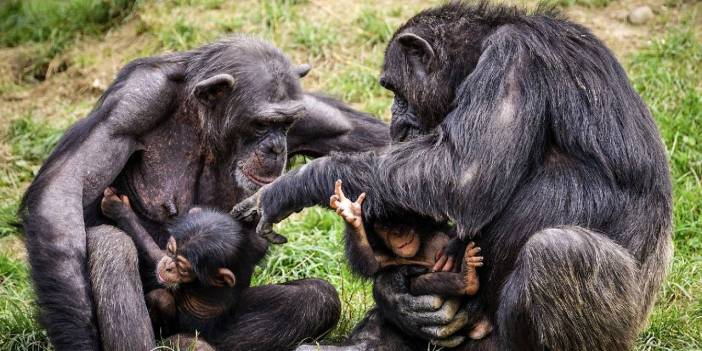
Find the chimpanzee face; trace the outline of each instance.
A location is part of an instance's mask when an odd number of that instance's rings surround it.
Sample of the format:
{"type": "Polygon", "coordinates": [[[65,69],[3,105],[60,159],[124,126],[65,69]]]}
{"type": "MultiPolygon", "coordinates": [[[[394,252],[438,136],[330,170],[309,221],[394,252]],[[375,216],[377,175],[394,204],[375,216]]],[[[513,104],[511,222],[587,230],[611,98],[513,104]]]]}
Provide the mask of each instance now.
{"type": "Polygon", "coordinates": [[[167,255],[162,258],[158,263],[156,269],[156,276],[159,283],[169,288],[175,289],[182,283],[190,283],[196,280],[196,276],[188,259],[183,256],[178,254],[176,240],[172,237],[170,237],[167,246],[167,255]]]}
{"type": "Polygon", "coordinates": [[[277,78],[269,78],[264,90],[253,96],[256,102],[242,116],[242,127],[238,134],[239,145],[238,154],[234,171],[238,184],[251,192],[255,191],[260,187],[271,182],[281,175],[285,168],[287,157],[287,133],[292,124],[304,115],[304,107],[302,101],[302,91],[299,85],[297,77],[285,75],[277,78]]]}
{"type": "Polygon", "coordinates": [[[451,110],[455,92],[455,86],[449,77],[450,73],[440,56],[427,39],[409,30],[396,34],[386,51],[384,64],[379,83],[384,87],[394,93],[394,101],[391,109],[392,113],[391,132],[394,141],[401,141],[417,134],[423,134],[436,127],[451,110]]]}
{"type": "MultiPolygon", "coordinates": [[[[234,273],[226,267],[220,267],[213,273],[206,272],[205,281],[201,281],[195,271],[191,262],[182,251],[189,251],[180,249],[177,240],[172,236],[168,239],[167,250],[167,254],[157,263],[156,272],[157,281],[161,284],[170,289],[178,289],[181,284],[193,283],[197,283],[204,286],[225,287],[233,287],[236,281],[234,273]]],[[[181,247],[189,244],[181,243],[181,247]]]]}
{"type": "Polygon", "coordinates": [[[221,120],[210,125],[218,130],[208,129],[214,144],[220,145],[220,152],[226,153],[232,158],[229,168],[238,185],[250,192],[254,192],[260,187],[271,182],[281,175],[285,168],[287,156],[287,132],[291,125],[305,113],[302,98],[303,94],[298,79],[305,75],[310,68],[305,65],[292,67],[285,62],[269,63],[245,72],[239,72],[235,77],[226,74],[220,83],[206,81],[197,85],[202,87],[199,96],[197,86],[195,92],[202,103],[207,106],[208,101],[215,101],[207,118],[221,120]]]}

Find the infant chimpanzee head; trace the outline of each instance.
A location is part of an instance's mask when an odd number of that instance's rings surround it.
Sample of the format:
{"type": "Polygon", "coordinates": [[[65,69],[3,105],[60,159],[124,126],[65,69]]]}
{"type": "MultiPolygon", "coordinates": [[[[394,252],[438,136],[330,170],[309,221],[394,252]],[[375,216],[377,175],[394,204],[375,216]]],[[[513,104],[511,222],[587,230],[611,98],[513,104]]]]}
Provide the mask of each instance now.
{"type": "Polygon", "coordinates": [[[404,225],[395,225],[389,226],[385,224],[375,224],[374,229],[377,234],[388,249],[390,249],[396,256],[404,258],[410,258],[415,256],[419,251],[421,244],[421,239],[419,231],[416,227],[404,225]]]}
{"type": "Polygon", "coordinates": [[[236,283],[235,269],[237,257],[241,255],[241,250],[245,245],[246,237],[240,224],[226,214],[207,209],[193,208],[185,215],[178,218],[167,228],[170,235],[167,246],[167,255],[157,265],[156,271],[158,282],[171,289],[176,289],[182,284],[199,284],[206,287],[217,287],[232,288],[236,283]]]}

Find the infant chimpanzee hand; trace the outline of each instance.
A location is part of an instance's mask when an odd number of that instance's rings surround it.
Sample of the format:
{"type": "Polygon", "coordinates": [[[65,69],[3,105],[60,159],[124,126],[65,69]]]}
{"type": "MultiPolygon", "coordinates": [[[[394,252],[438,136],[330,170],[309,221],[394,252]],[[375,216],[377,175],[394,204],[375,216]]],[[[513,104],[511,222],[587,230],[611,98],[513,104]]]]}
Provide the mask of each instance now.
{"type": "Polygon", "coordinates": [[[335,210],[342,218],[354,228],[358,229],[363,226],[362,217],[362,204],[366,196],[365,193],[360,194],[356,201],[353,202],[345,196],[341,187],[343,182],[340,179],[335,182],[335,194],[330,197],[330,207],[335,210]]]}
{"type": "Polygon", "coordinates": [[[128,197],[125,195],[118,195],[114,188],[109,187],[104,190],[103,197],[101,204],[101,210],[104,215],[109,218],[115,220],[131,212],[131,208],[128,197]]]}

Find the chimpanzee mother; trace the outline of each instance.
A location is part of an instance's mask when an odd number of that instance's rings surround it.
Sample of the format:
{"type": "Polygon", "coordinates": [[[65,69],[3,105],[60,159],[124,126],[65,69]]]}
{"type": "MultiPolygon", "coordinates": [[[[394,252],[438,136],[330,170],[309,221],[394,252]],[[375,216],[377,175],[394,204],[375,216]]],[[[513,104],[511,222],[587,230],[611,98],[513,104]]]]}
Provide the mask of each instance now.
{"type": "MultiPolygon", "coordinates": [[[[605,45],[586,29],[544,9],[529,15],[513,7],[454,3],[418,14],[398,29],[387,48],[380,84],[394,93],[392,134],[399,142],[379,154],[342,155],[318,159],[263,188],[255,201],[244,201],[239,209],[248,213],[247,206],[259,202],[259,232],[271,237],[271,225],[294,210],[314,204],[328,204],[336,179],[343,179],[344,191],[353,198],[366,191],[363,214],[366,223],[407,211],[455,223],[460,236],[478,241],[486,261],[481,273],[481,289],[475,299],[467,299],[468,306],[482,305],[491,317],[496,330],[485,339],[466,342],[462,350],[629,350],[650,311],[671,257],[671,185],[665,150],[650,112],[631,86],[623,69],[605,45]]],[[[441,309],[438,313],[426,297],[408,297],[405,275],[380,275],[374,287],[381,318],[371,314],[353,336],[368,349],[396,350],[426,349],[426,342],[399,347],[387,338],[396,329],[403,331],[401,341],[451,337],[462,324],[454,318],[455,308],[441,309]],[[385,320],[392,321],[388,328],[377,326],[385,320]]]]}
{"type": "MultiPolygon", "coordinates": [[[[144,224],[154,234],[168,221],[196,204],[226,210],[281,174],[290,155],[301,154],[320,156],[334,150],[359,151],[386,145],[389,135],[385,125],[371,117],[356,112],[331,99],[304,93],[298,81],[309,71],[308,65],[293,66],[277,48],[252,38],[236,37],[186,52],[135,60],[123,68],[88,117],[75,124],[62,138],[25,194],[21,207],[31,267],[40,309],[40,320],[56,350],[149,350],[156,345],[142,293],[154,286],[153,276],[140,277],[136,249],[127,235],[107,223],[98,210],[102,191],[110,185],[128,197],[144,224]]],[[[335,324],[339,316],[339,300],[330,284],[313,279],[252,288],[241,299],[242,310],[231,337],[241,350],[276,350],[288,348],[306,337],[315,337],[335,324]]],[[[164,248],[167,233],[154,238],[164,248]]],[[[154,270],[141,267],[141,273],[154,270]]]]}

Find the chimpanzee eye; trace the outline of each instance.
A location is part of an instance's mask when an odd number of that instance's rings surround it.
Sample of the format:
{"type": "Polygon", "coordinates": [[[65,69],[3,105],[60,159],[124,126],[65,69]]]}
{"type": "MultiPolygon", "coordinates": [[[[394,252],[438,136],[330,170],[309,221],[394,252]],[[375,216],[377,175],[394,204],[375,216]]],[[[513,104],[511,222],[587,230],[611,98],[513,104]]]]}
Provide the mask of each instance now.
{"type": "Polygon", "coordinates": [[[254,131],[257,136],[261,136],[268,132],[270,128],[268,124],[258,121],[254,121],[251,125],[254,130],[254,131]]]}

